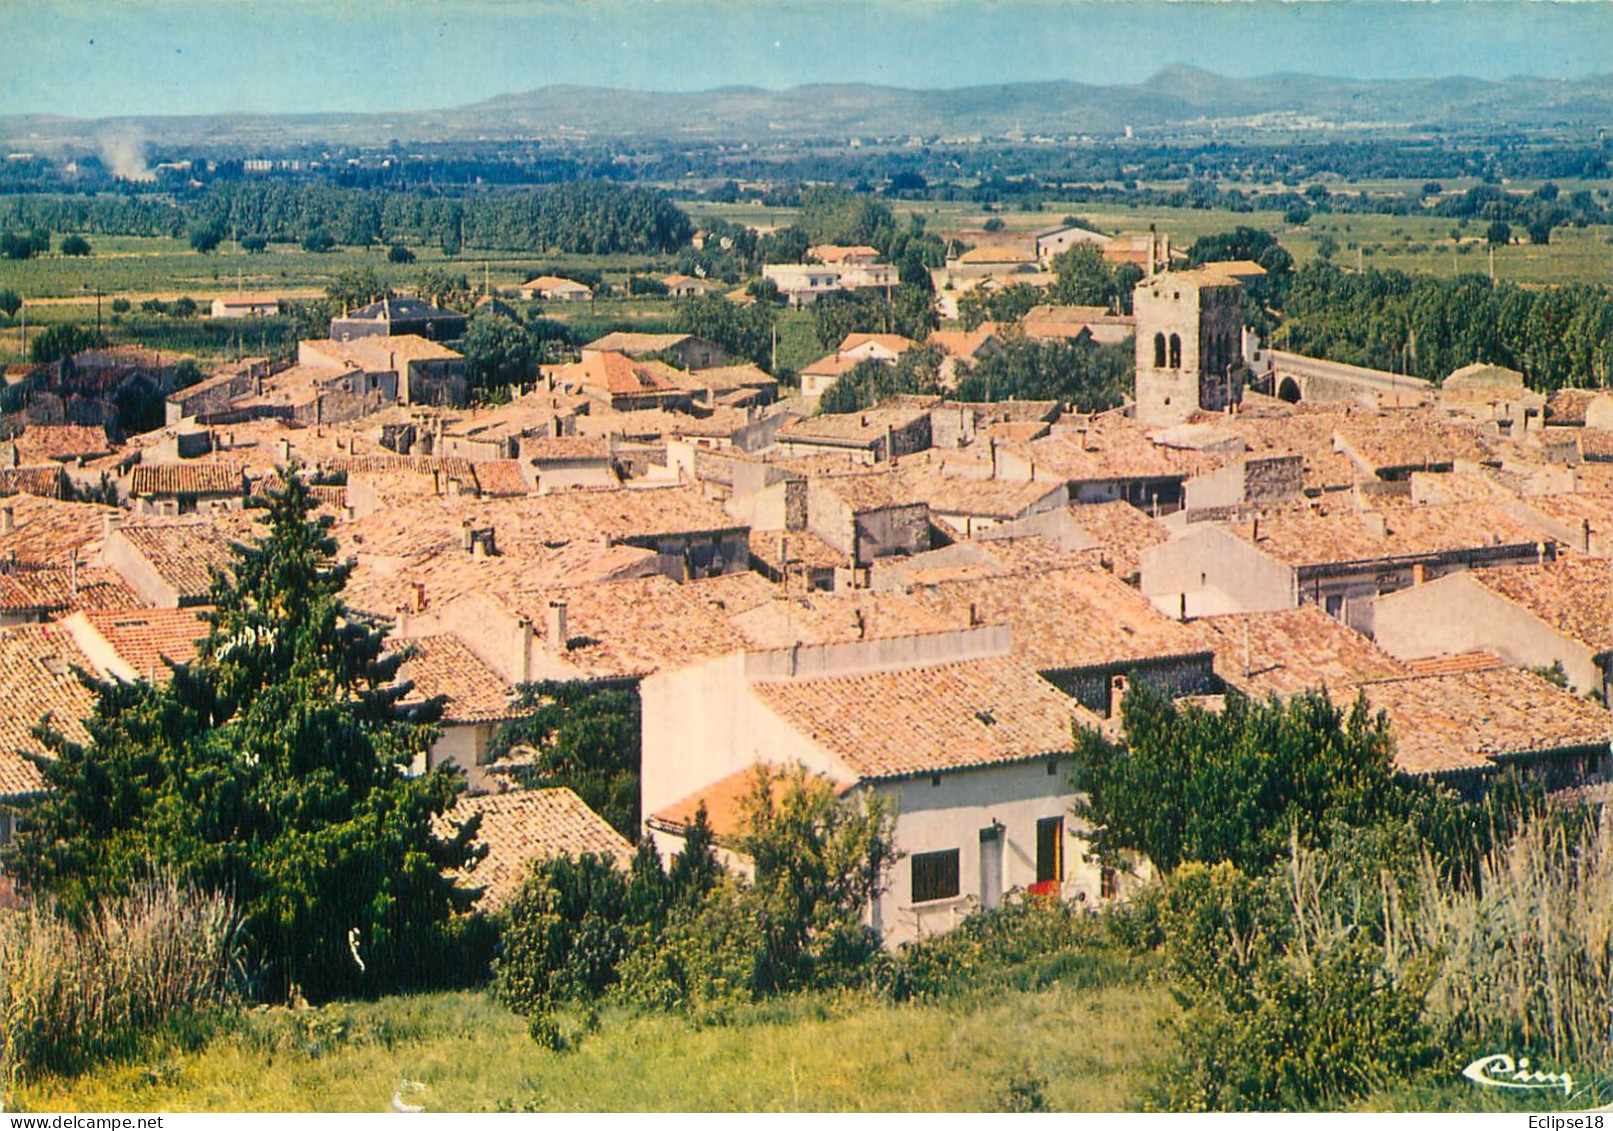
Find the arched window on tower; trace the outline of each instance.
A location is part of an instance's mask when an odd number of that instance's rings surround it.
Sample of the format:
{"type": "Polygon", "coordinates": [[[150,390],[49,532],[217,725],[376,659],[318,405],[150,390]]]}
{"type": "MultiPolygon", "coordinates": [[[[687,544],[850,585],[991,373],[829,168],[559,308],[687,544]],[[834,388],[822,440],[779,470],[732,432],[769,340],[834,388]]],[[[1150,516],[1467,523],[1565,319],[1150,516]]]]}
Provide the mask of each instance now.
{"type": "Polygon", "coordinates": [[[1154,368],[1164,368],[1166,364],[1166,340],[1163,333],[1157,333],[1154,338],[1154,368]]]}
{"type": "Polygon", "coordinates": [[[1169,368],[1178,369],[1182,366],[1182,348],[1180,335],[1172,333],[1169,339],[1169,368]]]}

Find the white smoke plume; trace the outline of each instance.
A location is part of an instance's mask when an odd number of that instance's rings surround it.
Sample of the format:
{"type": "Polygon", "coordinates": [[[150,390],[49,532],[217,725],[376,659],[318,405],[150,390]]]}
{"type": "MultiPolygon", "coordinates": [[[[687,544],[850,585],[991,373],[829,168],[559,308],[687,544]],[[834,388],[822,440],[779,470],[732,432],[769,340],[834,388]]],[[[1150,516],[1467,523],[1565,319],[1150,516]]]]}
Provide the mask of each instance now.
{"type": "Polygon", "coordinates": [[[156,178],[148,166],[145,157],[145,147],[143,139],[134,131],[116,131],[102,134],[98,140],[100,158],[116,178],[131,181],[150,181],[156,178]]]}

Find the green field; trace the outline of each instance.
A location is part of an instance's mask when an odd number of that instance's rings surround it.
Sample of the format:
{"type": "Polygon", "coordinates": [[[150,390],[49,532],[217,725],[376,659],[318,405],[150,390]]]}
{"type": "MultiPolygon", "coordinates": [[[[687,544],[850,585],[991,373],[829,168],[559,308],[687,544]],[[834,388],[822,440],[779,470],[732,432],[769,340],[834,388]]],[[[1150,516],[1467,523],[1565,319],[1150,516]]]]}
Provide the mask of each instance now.
{"type": "Polygon", "coordinates": [[[479,993],[439,994],[340,1004],[301,1013],[281,1008],[251,1012],[200,1051],[168,1048],[71,1079],[47,1079],[12,1092],[9,1110],[98,1111],[291,1110],[384,1111],[404,1079],[425,1085],[403,1097],[432,1111],[643,1110],[850,1111],[1000,1110],[1016,1080],[1032,1084],[1054,1110],[1102,1110],[1135,1107],[1172,1008],[1165,990],[1132,986],[1082,990],[1057,986],[1043,991],[999,993],[986,1002],[903,1007],[816,995],[756,1007],[727,1025],[698,1028],[679,1018],[606,1013],[601,1028],[568,1053],[547,1052],[527,1036],[524,1021],[479,993]]]}

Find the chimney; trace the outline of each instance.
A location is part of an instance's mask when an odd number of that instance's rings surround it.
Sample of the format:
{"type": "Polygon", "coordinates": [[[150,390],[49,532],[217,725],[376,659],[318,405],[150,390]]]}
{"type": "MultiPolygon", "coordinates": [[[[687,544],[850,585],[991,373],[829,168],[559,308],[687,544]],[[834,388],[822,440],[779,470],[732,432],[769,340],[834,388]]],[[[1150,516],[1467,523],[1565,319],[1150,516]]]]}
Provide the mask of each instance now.
{"type": "Polygon", "coordinates": [[[396,609],[396,636],[401,637],[407,637],[409,624],[410,608],[408,604],[400,604],[396,609]]]}
{"type": "Polygon", "coordinates": [[[426,587],[421,581],[412,583],[413,612],[422,612],[427,608],[426,587]]]}
{"type": "Polygon", "coordinates": [[[70,597],[76,598],[78,591],[78,552],[76,548],[70,551],[69,565],[70,583],[70,597]]]}
{"type": "Polygon", "coordinates": [[[564,652],[569,646],[569,634],[567,602],[561,598],[548,601],[547,612],[547,632],[550,648],[555,651],[564,652]]]}
{"type": "Polygon", "coordinates": [[[1590,520],[1587,518],[1582,520],[1582,553],[1591,554],[1592,532],[1590,520]]]}
{"type": "Polygon", "coordinates": [[[1187,606],[1187,595],[1185,591],[1179,594],[1179,609],[1178,620],[1185,623],[1188,619],[1187,606]]]}
{"type": "Polygon", "coordinates": [[[1364,511],[1361,516],[1364,525],[1370,533],[1380,538],[1388,537],[1386,516],[1380,511],[1364,511]]]}
{"type": "Polygon", "coordinates": [[[279,451],[279,461],[283,464],[289,464],[291,460],[291,447],[289,439],[285,438],[281,438],[278,445],[279,451]]]}
{"type": "Polygon", "coordinates": [[[975,602],[971,602],[969,606],[969,618],[968,623],[970,627],[977,627],[980,623],[977,606],[975,602]]]}
{"type": "Polygon", "coordinates": [[[991,478],[996,480],[998,472],[997,449],[997,442],[995,437],[991,437],[988,442],[991,472],[991,478]]]}
{"type": "Polygon", "coordinates": [[[778,541],[778,556],[782,591],[787,594],[788,572],[787,536],[781,535],[778,541]]]}
{"type": "Polygon", "coordinates": [[[462,548],[468,553],[473,551],[475,543],[474,532],[467,520],[462,529],[462,548]]]}
{"type": "Polygon", "coordinates": [[[531,680],[531,650],[533,635],[531,623],[528,619],[522,617],[517,620],[516,631],[515,682],[524,684],[531,680]]]}
{"type": "Polygon", "coordinates": [[[857,639],[862,640],[866,638],[867,628],[867,621],[863,609],[859,608],[855,610],[855,621],[857,633],[857,639]]]}
{"type": "Polygon", "coordinates": [[[1260,536],[1260,529],[1259,516],[1257,515],[1252,518],[1251,529],[1251,541],[1258,543],[1260,536]]]}
{"type": "Polygon", "coordinates": [[[1156,272],[1157,256],[1157,241],[1156,226],[1151,223],[1149,227],[1148,259],[1146,269],[1146,277],[1152,278],[1156,272]]]}
{"type": "MultiPolygon", "coordinates": [[[[0,507],[0,535],[11,535],[15,530],[15,505],[9,502],[0,507]]],[[[107,519],[110,520],[110,514],[107,519]]]]}
{"type": "Polygon", "coordinates": [[[1423,563],[1414,563],[1412,567],[1412,584],[1415,586],[1423,584],[1426,580],[1426,565],[1423,563]]]}

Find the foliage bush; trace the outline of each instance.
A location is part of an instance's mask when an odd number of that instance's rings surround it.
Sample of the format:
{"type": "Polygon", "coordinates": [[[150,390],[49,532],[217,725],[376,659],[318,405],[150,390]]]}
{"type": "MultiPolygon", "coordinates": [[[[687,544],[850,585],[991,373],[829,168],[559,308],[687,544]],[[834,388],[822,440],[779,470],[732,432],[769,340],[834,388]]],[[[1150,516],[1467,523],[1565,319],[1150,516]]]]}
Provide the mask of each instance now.
{"type": "Polygon", "coordinates": [[[154,1030],[203,1025],[237,1001],[241,985],[239,916],[229,898],[200,892],[169,878],[136,882],[127,894],[102,900],[71,919],[45,901],[24,910],[0,914],[0,1065],[10,1083],[40,1070],[75,1071],[101,1056],[123,1051],[154,1030]]]}

